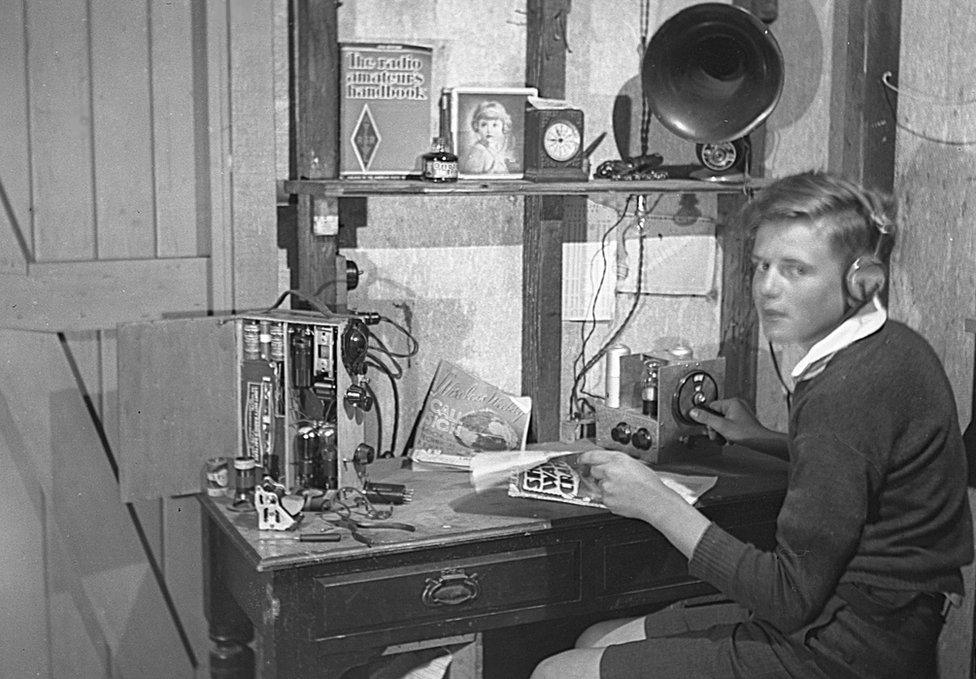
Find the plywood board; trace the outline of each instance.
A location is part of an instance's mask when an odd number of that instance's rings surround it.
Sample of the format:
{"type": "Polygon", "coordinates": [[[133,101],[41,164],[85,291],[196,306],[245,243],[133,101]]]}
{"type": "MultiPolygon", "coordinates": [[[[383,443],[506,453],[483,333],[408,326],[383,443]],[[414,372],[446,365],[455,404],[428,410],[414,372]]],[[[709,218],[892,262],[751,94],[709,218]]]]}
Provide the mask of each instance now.
{"type": "Polygon", "coordinates": [[[234,323],[211,317],[121,325],[118,331],[119,418],[118,453],[120,491],[123,500],[179,495],[200,492],[203,467],[208,458],[218,456],[233,458],[237,451],[236,343],[234,323]]]}

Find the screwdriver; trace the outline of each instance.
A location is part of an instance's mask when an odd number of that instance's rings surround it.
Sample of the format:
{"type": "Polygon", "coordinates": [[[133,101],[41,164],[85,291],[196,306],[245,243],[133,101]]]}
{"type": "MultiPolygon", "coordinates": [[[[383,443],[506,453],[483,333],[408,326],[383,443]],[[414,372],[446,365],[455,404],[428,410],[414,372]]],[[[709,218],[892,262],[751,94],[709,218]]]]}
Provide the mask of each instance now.
{"type": "Polygon", "coordinates": [[[333,531],[332,532],[310,533],[301,533],[288,539],[305,542],[337,542],[341,540],[341,533],[333,531]]]}

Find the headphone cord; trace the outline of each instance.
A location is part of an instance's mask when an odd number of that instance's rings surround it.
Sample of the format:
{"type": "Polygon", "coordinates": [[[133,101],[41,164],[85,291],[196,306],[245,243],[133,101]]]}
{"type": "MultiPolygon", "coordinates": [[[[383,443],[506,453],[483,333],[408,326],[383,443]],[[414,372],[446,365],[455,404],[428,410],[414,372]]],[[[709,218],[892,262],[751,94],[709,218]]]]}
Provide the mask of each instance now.
{"type": "Polygon", "coordinates": [[[779,362],[777,358],[771,341],[767,343],[767,344],[774,369],[777,377],[785,392],[785,399],[788,411],[792,406],[792,392],[785,380],[782,373],[779,362]]]}

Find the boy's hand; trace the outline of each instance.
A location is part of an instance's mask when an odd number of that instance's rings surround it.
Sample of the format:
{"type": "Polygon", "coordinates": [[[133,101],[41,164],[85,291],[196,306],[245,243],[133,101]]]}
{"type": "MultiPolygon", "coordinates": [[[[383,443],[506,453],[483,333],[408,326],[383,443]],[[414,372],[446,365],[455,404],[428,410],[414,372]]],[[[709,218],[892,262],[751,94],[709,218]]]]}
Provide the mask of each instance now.
{"type": "Polygon", "coordinates": [[[731,442],[738,443],[757,450],[782,457],[786,455],[786,438],[785,434],[768,429],[761,424],[747,404],[740,398],[716,400],[710,403],[708,409],[694,408],[689,411],[690,418],[708,427],[710,436],[715,432],[731,442]]]}
{"type": "Polygon", "coordinates": [[[656,528],[683,554],[690,559],[696,546],[710,523],[709,519],[685,501],[681,495],[667,487],[650,467],[622,452],[606,450],[594,450],[583,453],[580,457],[580,463],[589,466],[589,477],[595,481],[602,495],[601,501],[614,514],[646,521],[656,528]]]}
{"type": "Polygon", "coordinates": [[[737,442],[754,435],[758,432],[765,430],[747,405],[740,398],[711,401],[707,408],[694,408],[689,411],[689,415],[695,420],[707,426],[710,434],[717,433],[730,441],[737,442]]]}
{"type": "Polygon", "coordinates": [[[593,450],[580,454],[579,462],[589,468],[588,475],[599,489],[601,502],[614,513],[623,516],[642,519],[653,523],[656,515],[656,509],[660,509],[662,495],[669,497],[678,495],[665,486],[655,472],[642,462],[622,452],[609,450],[593,450]]]}

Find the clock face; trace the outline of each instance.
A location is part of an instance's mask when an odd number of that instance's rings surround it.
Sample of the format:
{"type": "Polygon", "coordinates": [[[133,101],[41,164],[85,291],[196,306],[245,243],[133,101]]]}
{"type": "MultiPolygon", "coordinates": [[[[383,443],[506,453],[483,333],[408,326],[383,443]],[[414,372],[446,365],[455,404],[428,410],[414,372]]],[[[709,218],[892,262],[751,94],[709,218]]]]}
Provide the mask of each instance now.
{"type": "Polygon", "coordinates": [[[555,120],[545,130],[543,138],[544,149],[550,158],[559,162],[564,162],[573,158],[579,151],[581,144],[580,128],[566,120],[555,120]]]}

